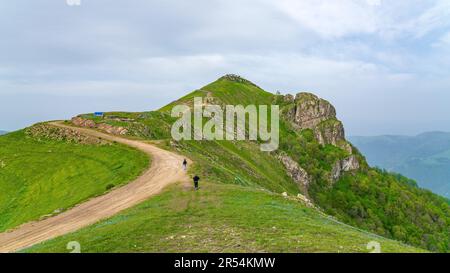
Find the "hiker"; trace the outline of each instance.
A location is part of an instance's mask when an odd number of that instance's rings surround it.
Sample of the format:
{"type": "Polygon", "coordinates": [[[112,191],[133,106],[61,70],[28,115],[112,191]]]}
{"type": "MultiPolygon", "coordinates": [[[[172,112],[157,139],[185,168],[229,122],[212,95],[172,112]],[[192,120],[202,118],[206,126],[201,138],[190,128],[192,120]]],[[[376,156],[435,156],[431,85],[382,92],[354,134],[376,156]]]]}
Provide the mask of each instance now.
{"type": "Polygon", "coordinates": [[[184,159],[182,164],[183,168],[183,170],[185,170],[186,172],[187,168],[187,161],[188,160],[184,159]]]}
{"type": "Polygon", "coordinates": [[[196,175],[193,177],[194,185],[195,190],[198,190],[199,186],[198,187],[198,183],[200,179],[198,175],[196,175]]]}

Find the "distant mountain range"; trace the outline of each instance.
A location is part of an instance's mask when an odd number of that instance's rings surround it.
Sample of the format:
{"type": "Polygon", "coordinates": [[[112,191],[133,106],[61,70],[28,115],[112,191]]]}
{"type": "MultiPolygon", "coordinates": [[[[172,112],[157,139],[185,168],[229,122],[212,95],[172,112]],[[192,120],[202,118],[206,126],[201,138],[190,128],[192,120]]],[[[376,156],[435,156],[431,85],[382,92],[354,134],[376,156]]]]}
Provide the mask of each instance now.
{"type": "Polygon", "coordinates": [[[4,131],[0,130],[0,135],[6,134],[7,132],[8,131],[4,131]]]}
{"type": "Polygon", "coordinates": [[[391,135],[367,137],[363,137],[359,136],[349,137],[350,141],[367,157],[369,164],[383,168],[387,170],[397,172],[416,180],[421,187],[429,189],[448,198],[450,197],[450,133],[442,132],[429,132],[414,136],[401,136],[391,135]]]}

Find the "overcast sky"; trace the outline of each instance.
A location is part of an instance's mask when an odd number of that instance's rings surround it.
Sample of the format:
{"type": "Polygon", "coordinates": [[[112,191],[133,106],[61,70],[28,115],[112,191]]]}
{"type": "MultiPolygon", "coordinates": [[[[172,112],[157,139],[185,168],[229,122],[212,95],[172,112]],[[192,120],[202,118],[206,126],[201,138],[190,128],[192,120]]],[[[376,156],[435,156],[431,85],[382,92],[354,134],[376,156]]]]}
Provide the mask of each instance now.
{"type": "Polygon", "coordinates": [[[155,109],[228,73],[239,74],[271,92],[294,93],[308,90],[334,103],[349,135],[401,134],[415,134],[432,130],[450,131],[450,1],[446,0],[212,0],[166,0],[162,1],[142,0],[81,0],[81,6],[70,6],[63,0],[0,0],[0,129],[15,130],[39,121],[68,118],[79,113],[115,110],[138,111],[155,109]]]}

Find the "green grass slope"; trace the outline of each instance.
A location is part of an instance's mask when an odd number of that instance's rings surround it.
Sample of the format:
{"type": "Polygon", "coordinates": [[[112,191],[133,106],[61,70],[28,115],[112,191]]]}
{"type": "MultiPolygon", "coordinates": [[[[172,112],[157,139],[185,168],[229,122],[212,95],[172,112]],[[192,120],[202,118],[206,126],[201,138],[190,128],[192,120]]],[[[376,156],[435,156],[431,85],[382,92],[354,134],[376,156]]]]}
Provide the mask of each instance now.
{"type": "MultiPolygon", "coordinates": [[[[216,182],[227,184],[233,184],[255,188],[266,189],[278,193],[286,192],[296,195],[301,192],[298,187],[287,174],[281,163],[274,159],[272,155],[260,151],[259,146],[254,143],[244,142],[214,141],[186,141],[178,144],[175,148],[178,152],[186,155],[195,160],[196,164],[193,171],[200,176],[216,182]]],[[[173,149],[167,145],[166,149],[173,149]]]]}
{"type": "Polygon", "coordinates": [[[163,107],[158,111],[163,112],[169,112],[176,105],[183,104],[192,105],[194,97],[203,97],[212,96],[216,101],[226,105],[248,105],[252,104],[257,105],[271,105],[274,95],[262,89],[249,81],[234,75],[227,75],[220,78],[214,82],[205,86],[200,89],[190,93],[182,98],[163,107]]]}
{"type": "Polygon", "coordinates": [[[52,253],[69,252],[66,248],[68,242],[75,241],[80,243],[82,252],[105,252],[109,253],[124,252],[369,252],[366,245],[373,240],[381,243],[381,252],[419,252],[424,251],[351,228],[322,215],[312,208],[307,208],[297,201],[290,200],[269,192],[241,186],[202,182],[200,191],[196,192],[179,185],[167,189],[164,193],[120,214],[81,230],[35,246],[24,252],[52,253]]]}
{"type": "MultiPolygon", "coordinates": [[[[285,192],[294,195],[301,192],[309,197],[328,214],[334,216],[341,221],[380,235],[434,251],[447,252],[450,248],[450,208],[446,200],[416,186],[414,182],[401,176],[383,172],[369,167],[360,153],[354,152],[361,164],[360,170],[349,173],[334,183],[330,182],[330,174],[336,162],[345,158],[349,155],[347,151],[331,145],[319,145],[311,130],[300,131],[292,128],[288,120],[281,119],[280,146],[279,150],[291,156],[313,179],[306,192],[287,176],[286,171],[276,157],[277,153],[260,153],[258,142],[194,141],[173,142],[170,137],[170,128],[173,120],[170,116],[170,108],[179,103],[190,105],[193,97],[200,95],[208,97],[218,104],[280,104],[281,108],[292,107],[289,103],[279,103],[280,97],[267,92],[246,80],[232,76],[225,76],[213,83],[191,93],[157,112],[137,113],[113,113],[127,117],[133,116],[133,121],[120,122],[120,126],[130,128],[130,136],[137,137],[146,140],[157,140],[166,148],[188,156],[197,163],[191,173],[201,174],[202,179],[210,182],[240,186],[241,190],[247,193],[255,189],[264,189],[278,194],[285,192]]],[[[97,119],[96,122],[116,122],[108,119],[97,119]]],[[[335,240],[339,240],[339,234],[334,234],[335,240]]],[[[86,118],[96,119],[85,114],[86,118]]],[[[241,217],[237,214],[229,217],[241,217]]],[[[322,250],[328,251],[329,247],[322,250]]]]}
{"type": "Polygon", "coordinates": [[[148,165],[148,156],[138,151],[118,144],[96,145],[83,145],[47,139],[39,139],[30,137],[22,130],[0,137],[0,232],[53,213],[57,210],[67,209],[91,197],[102,194],[112,185],[117,186],[127,182],[138,176],[148,165]]]}

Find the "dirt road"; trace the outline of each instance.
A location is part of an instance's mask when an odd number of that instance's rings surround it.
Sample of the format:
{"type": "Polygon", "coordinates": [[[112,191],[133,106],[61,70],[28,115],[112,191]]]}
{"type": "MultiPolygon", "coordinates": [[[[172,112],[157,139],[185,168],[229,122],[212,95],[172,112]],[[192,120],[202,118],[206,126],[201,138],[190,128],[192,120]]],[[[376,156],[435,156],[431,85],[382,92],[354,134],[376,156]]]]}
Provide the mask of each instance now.
{"type": "Polygon", "coordinates": [[[152,157],[151,167],[144,172],[140,177],[126,185],[121,187],[106,194],[92,199],[56,216],[39,221],[25,224],[12,231],[4,233],[0,233],[0,253],[9,252],[14,252],[33,245],[77,230],[81,228],[95,223],[101,220],[112,216],[123,210],[131,207],[139,203],[160,192],[164,187],[176,182],[187,182],[189,179],[185,171],[182,170],[181,165],[183,157],[156,147],[149,144],[134,140],[127,139],[102,133],[89,129],[71,127],[58,122],[53,122],[52,125],[63,127],[74,128],[85,134],[124,144],[138,149],[148,154],[152,157]]]}

